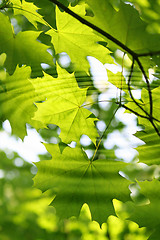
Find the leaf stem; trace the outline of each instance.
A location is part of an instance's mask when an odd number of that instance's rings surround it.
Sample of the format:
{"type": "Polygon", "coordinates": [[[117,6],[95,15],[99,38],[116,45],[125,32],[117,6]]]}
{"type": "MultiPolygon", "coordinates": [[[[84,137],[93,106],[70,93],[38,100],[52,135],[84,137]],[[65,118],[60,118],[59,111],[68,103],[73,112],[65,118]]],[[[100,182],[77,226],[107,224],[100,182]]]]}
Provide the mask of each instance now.
{"type": "Polygon", "coordinates": [[[120,106],[120,104],[116,109],[111,118],[103,133],[99,140],[99,141],[96,147],[95,151],[91,160],[91,162],[93,162],[97,152],[101,143],[104,136],[110,125],[112,121],[115,116],[115,115],[118,110],[120,106]]]}

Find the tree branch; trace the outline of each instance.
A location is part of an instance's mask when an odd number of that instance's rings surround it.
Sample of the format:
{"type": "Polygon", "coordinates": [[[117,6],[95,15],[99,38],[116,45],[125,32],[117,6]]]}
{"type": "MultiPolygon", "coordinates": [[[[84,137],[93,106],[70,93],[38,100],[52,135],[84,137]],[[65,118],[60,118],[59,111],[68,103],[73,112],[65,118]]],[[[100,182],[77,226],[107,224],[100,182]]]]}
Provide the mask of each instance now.
{"type": "Polygon", "coordinates": [[[56,0],[50,0],[51,2],[55,4],[67,13],[71,15],[71,16],[75,18],[83,24],[84,24],[89,27],[106,37],[106,38],[110,40],[116,44],[132,56],[135,60],[139,66],[139,67],[143,74],[147,85],[149,95],[150,103],[150,116],[152,119],[152,113],[153,109],[152,105],[152,95],[149,82],[145,72],[141,63],[138,57],[139,56],[143,56],[139,54],[139,55],[133,51],[117,39],[113,37],[113,36],[96,26],[80,16],[68,8],[58,1],[56,0]]]}
{"type": "MultiPolygon", "coordinates": [[[[144,56],[155,55],[156,53],[159,54],[159,51],[157,52],[146,53],[142,54],[138,54],[133,51],[117,39],[111,35],[95,25],[91,23],[74,12],[68,8],[58,1],[56,0],[50,0],[51,2],[55,4],[67,13],[76,19],[83,24],[84,24],[89,27],[96,31],[102,35],[116,44],[126,52],[132,56],[133,58],[137,63],[145,79],[147,85],[149,97],[150,105],[150,116],[142,107],[138,105],[149,117],[144,116],[135,112],[136,111],[130,111],[136,114],[138,116],[149,119],[149,120],[155,129],[158,134],[159,135],[160,135],[158,130],[155,125],[153,121],[153,115],[152,117],[153,111],[153,105],[151,88],[149,82],[149,81],[142,65],[139,59],[139,57],[144,56]]],[[[133,100],[137,105],[137,103],[133,97],[134,100],[133,100]]],[[[126,106],[124,105],[122,106],[126,108],[126,106]]],[[[133,98],[132,94],[131,95],[133,98]]],[[[128,110],[130,110],[129,108],[128,110]]],[[[131,91],[130,92],[131,94],[131,91]]]]}
{"type": "Polygon", "coordinates": [[[130,95],[130,96],[133,101],[144,113],[150,117],[149,113],[143,109],[143,108],[136,100],[133,96],[131,91],[131,87],[130,87],[132,75],[133,74],[134,62],[135,61],[133,57],[133,62],[132,63],[129,77],[128,82],[128,91],[130,95]]]}
{"type": "Polygon", "coordinates": [[[115,38],[111,35],[95,25],[91,23],[74,12],[68,8],[58,1],[56,0],[48,0],[53,3],[59,7],[63,10],[70,15],[75,18],[83,24],[91,28],[107,38],[108,39],[115,43],[116,44],[128,53],[132,55],[133,57],[137,57],[137,54],[121,42],[117,39],[115,38]]]}
{"type": "Polygon", "coordinates": [[[134,60],[136,60],[143,75],[145,79],[147,85],[149,97],[150,105],[150,119],[152,119],[153,110],[153,106],[152,95],[150,84],[147,76],[141,63],[138,57],[136,57],[136,59],[134,60]]]}

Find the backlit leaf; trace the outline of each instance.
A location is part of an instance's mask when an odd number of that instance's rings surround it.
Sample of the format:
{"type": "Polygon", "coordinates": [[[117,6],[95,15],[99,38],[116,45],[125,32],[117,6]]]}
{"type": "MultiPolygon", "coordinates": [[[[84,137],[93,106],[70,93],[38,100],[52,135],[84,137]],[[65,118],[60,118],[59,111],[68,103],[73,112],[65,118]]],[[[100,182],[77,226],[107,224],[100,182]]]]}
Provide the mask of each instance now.
{"type": "Polygon", "coordinates": [[[20,14],[25,16],[28,20],[29,21],[37,28],[37,22],[39,22],[43,24],[46,24],[41,15],[37,13],[38,7],[36,7],[33,3],[29,2],[24,1],[26,0],[19,1],[21,0],[12,0],[11,2],[13,3],[14,15],[18,15],[20,14]]]}
{"type": "MultiPolygon", "coordinates": [[[[158,34],[149,34],[146,29],[147,28],[147,24],[141,20],[138,11],[134,7],[129,4],[125,4],[121,1],[118,11],[116,11],[108,1],[102,0],[100,5],[97,0],[86,0],[90,7],[93,12],[94,16],[92,17],[86,17],[88,20],[117,39],[126,46],[132,50],[138,53],[142,53],[151,51],[156,50],[156,51],[160,50],[159,42],[160,38],[158,34]]],[[[113,42],[109,41],[109,45],[113,46],[113,42]]]]}
{"type": "Polygon", "coordinates": [[[20,32],[16,35],[14,33],[13,28],[8,18],[8,17],[1,13],[0,14],[0,47],[0,53],[6,53],[7,57],[5,62],[5,66],[10,74],[14,74],[13,73],[18,63],[19,64],[25,64],[30,66],[36,71],[41,68],[40,67],[41,62],[42,63],[46,63],[50,65],[53,65],[53,59],[51,55],[46,51],[48,47],[45,45],[41,43],[36,40],[40,34],[41,32],[30,31],[26,31],[20,32]]]}
{"type": "Polygon", "coordinates": [[[62,218],[66,218],[73,215],[78,216],[81,208],[84,203],[88,204],[91,210],[92,217],[100,223],[104,222],[110,214],[114,214],[112,199],[114,198],[126,200],[129,199],[129,191],[128,187],[129,181],[119,175],[118,172],[127,164],[120,162],[101,159],[91,162],[80,148],[71,148],[67,146],[61,152],[60,145],[45,144],[46,148],[52,155],[52,160],[44,161],[35,164],[38,168],[38,172],[34,180],[36,187],[41,189],[43,192],[49,189],[53,189],[53,195],[56,194],[55,198],[51,204],[55,207],[58,215],[62,218]]]}
{"type": "Polygon", "coordinates": [[[160,139],[159,137],[153,128],[152,129],[145,131],[137,132],[136,135],[137,137],[143,141],[144,141],[144,144],[136,148],[139,153],[139,161],[147,164],[148,165],[155,165],[153,164],[159,165],[160,163],[160,139]]]}
{"type": "MultiPolygon", "coordinates": [[[[71,16],[64,12],[62,12],[57,8],[56,7],[57,30],[52,29],[47,32],[52,38],[52,42],[54,46],[56,53],[66,52],[69,56],[71,60],[75,65],[76,69],[80,71],[88,71],[89,65],[88,61],[87,60],[87,56],[92,56],[96,58],[102,62],[103,63],[110,62],[108,63],[113,63],[113,59],[109,55],[110,51],[106,48],[99,44],[98,43],[98,42],[103,40],[100,36],[96,36],[91,29],[81,23],[71,16]]],[[[81,15],[85,15],[85,6],[83,5],[77,5],[76,7],[70,8],[74,11],[77,12],[81,15]]]]}
{"type": "Polygon", "coordinates": [[[139,206],[135,204],[132,202],[128,202],[124,204],[122,204],[122,207],[127,210],[129,214],[127,218],[137,223],[141,227],[148,227],[152,233],[148,240],[154,240],[159,238],[160,217],[160,209],[159,205],[160,197],[160,182],[155,179],[151,181],[138,182],[139,186],[140,184],[141,193],[148,198],[148,203],[139,206]]]}
{"type": "Polygon", "coordinates": [[[41,97],[44,102],[36,104],[38,109],[35,115],[34,119],[42,122],[47,125],[50,124],[55,124],[59,126],[61,130],[60,137],[64,143],[69,143],[72,141],[79,142],[80,137],[84,134],[88,135],[93,142],[96,143],[96,138],[99,136],[95,127],[94,121],[99,120],[93,116],[91,112],[83,106],[86,98],[87,89],[83,89],[79,88],[75,78],[74,74],[70,74],[65,70],[58,67],[58,78],[54,78],[49,75],[44,73],[44,77],[41,79],[37,79],[37,81],[33,81],[33,83],[37,92],[41,97]]]}
{"type": "Polygon", "coordinates": [[[10,121],[12,129],[12,133],[17,135],[18,136],[23,139],[27,134],[26,131],[26,123],[28,123],[35,127],[41,126],[43,125],[39,122],[31,119],[34,115],[34,113],[37,109],[33,102],[37,99],[36,98],[34,88],[30,80],[30,76],[31,72],[30,68],[24,66],[21,68],[17,67],[13,75],[11,76],[7,73],[5,80],[1,83],[3,83],[3,89],[1,89],[0,96],[0,103],[1,113],[3,120],[7,119],[10,121]]]}

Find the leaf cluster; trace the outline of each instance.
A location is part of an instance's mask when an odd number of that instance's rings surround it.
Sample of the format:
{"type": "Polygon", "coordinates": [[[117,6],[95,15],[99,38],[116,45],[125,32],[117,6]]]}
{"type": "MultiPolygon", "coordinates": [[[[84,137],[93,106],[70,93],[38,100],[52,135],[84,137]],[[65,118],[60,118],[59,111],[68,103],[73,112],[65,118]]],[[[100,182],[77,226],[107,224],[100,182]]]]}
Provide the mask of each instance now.
{"type": "MultiPolygon", "coordinates": [[[[159,114],[160,99],[159,95],[160,89],[157,82],[159,78],[160,66],[159,58],[160,52],[159,21],[151,18],[147,21],[146,7],[157,16],[154,4],[144,6],[137,0],[134,6],[123,2],[102,0],[100,5],[97,0],[75,1],[71,4],[66,1],[50,0],[45,3],[41,1],[10,0],[2,2],[0,6],[0,100],[1,108],[0,112],[1,122],[8,119],[11,125],[13,134],[23,139],[27,135],[26,124],[30,124],[34,128],[43,134],[46,130],[55,129],[54,134],[57,142],[44,143],[47,150],[51,155],[51,159],[37,163],[38,172],[34,179],[34,185],[43,191],[52,190],[53,195],[51,203],[55,208],[59,217],[64,219],[73,216],[78,216],[84,203],[88,203],[93,219],[102,224],[111,215],[119,214],[117,209],[113,205],[113,198],[122,201],[121,208],[126,208],[128,213],[127,218],[133,220],[142,227],[152,228],[153,232],[149,238],[151,240],[158,236],[159,219],[156,215],[156,208],[159,198],[152,195],[159,195],[159,176],[158,172],[159,158],[160,119],[159,114]],[[115,146],[110,150],[105,148],[105,140],[109,139],[108,135],[116,130],[121,131],[124,127],[123,123],[117,121],[116,115],[122,108],[136,116],[141,131],[136,133],[136,137],[143,141],[143,145],[137,148],[140,162],[150,165],[149,169],[154,169],[153,176],[148,173],[138,183],[138,165],[134,158],[132,163],[126,163],[121,157],[116,157],[115,146]],[[113,86],[119,94],[111,98],[106,94],[106,100],[99,100],[103,91],[109,92],[99,79],[100,88],[96,86],[92,73],[92,63],[91,58],[97,59],[102,63],[117,67],[117,63],[121,63],[121,72],[114,73],[105,69],[108,79],[108,85],[113,86]],[[138,194],[149,200],[139,206],[128,190],[131,183],[137,187],[138,194]],[[86,145],[82,143],[82,136],[87,136],[90,143],[86,145]],[[140,90],[141,98],[134,98],[134,90],[140,90]],[[100,108],[100,102],[108,103],[108,110],[100,108]],[[102,131],[98,129],[98,125],[102,120],[105,126],[102,131]],[[151,84],[150,70],[154,71],[154,82],[151,84]],[[156,23],[158,27],[154,29],[154,33],[150,31],[151,26],[156,23]],[[47,15],[50,8],[52,17],[47,15]],[[145,218],[146,211],[149,218],[145,218]],[[134,173],[133,164],[136,169],[134,173]],[[118,53],[123,55],[118,57],[118,53]],[[89,150],[91,155],[87,154],[89,150]]],[[[145,172],[145,167],[141,172],[145,172]]]]}

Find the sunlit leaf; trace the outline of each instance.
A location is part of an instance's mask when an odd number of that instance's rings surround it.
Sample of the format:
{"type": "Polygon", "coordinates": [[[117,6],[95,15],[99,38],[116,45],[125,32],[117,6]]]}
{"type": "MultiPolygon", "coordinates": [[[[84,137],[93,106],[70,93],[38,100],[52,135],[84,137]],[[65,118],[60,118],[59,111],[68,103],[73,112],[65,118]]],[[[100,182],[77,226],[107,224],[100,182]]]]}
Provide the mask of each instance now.
{"type": "MultiPolygon", "coordinates": [[[[125,4],[121,1],[118,12],[116,11],[108,1],[102,0],[100,5],[96,0],[86,0],[94,14],[93,17],[87,17],[87,21],[88,20],[93,23],[97,26],[111,35],[126,46],[132,50],[138,53],[142,53],[156,50],[156,51],[160,50],[159,43],[160,38],[158,34],[152,35],[146,31],[147,25],[144,21],[142,21],[137,10],[129,4],[125,4]]],[[[113,42],[109,41],[109,45],[113,45],[113,42]]]]}
{"type": "Polygon", "coordinates": [[[38,168],[38,173],[34,179],[36,187],[40,188],[43,192],[51,188],[56,195],[56,196],[52,203],[52,204],[56,209],[58,215],[62,218],[66,218],[73,215],[77,217],[84,202],[89,205],[93,219],[101,223],[105,221],[110,214],[114,214],[112,203],[113,198],[129,200],[129,191],[128,186],[129,182],[118,174],[119,170],[123,168],[126,164],[121,162],[105,160],[106,159],[101,159],[91,162],[80,148],[71,148],[67,146],[62,150],[59,145],[45,144],[46,148],[52,155],[52,160],[44,161],[36,164],[38,168]]]}
{"type": "Polygon", "coordinates": [[[37,92],[41,97],[44,102],[36,104],[38,109],[35,115],[34,119],[42,122],[47,125],[50,124],[55,124],[59,126],[61,130],[60,137],[64,143],[69,143],[72,141],[79,142],[80,137],[84,134],[88,135],[93,142],[96,143],[96,138],[99,136],[95,127],[94,121],[99,120],[93,116],[91,112],[83,106],[86,98],[87,89],[83,89],[79,88],[75,78],[74,74],[70,74],[65,70],[58,67],[58,78],[54,78],[47,74],[44,74],[44,77],[41,79],[37,79],[37,82],[33,81],[33,83],[37,92]]]}
{"type": "Polygon", "coordinates": [[[8,73],[6,76],[6,79],[2,82],[3,84],[1,89],[0,96],[1,115],[3,119],[3,120],[7,119],[10,121],[12,129],[12,133],[17,135],[21,138],[23,139],[26,134],[26,123],[28,123],[36,127],[44,126],[38,122],[31,119],[34,115],[34,113],[37,109],[35,105],[34,104],[35,99],[36,101],[36,96],[33,85],[30,81],[30,77],[31,71],[29,67],[22,66],[24,67],[21,68],[17,67],[13,75],[11,77],[8,73]]]}
{"type": "Polygon", "coordinates": [[[148,182],[149,181],[142,182],[138,182],[139,186],[140,184],[140,189],[141,193],[149,200],[144,204],[139,206],[132,202],[128,202],[124,204],[122,204],[122,209],[123,207],[126,211],[127,209],[128,214],[127,218],[135,222],[141,227],[148,227],[152,233],[149,239],[152,240],[158,239],[159,235],[160,217],[160,209],[159,205],[160,197],[160,183],[158,180],[154,179],[155,180],[148,182]]]}
{"type": "Polygon", "coordinates": [[[1,13],[0,14],[0,47],[0,53],[6,53],[7,57],[5,62],[5,66],[10,74],[12,74],[16,68],[17,64],[25,64],[31,66],[35,71],[39,69],[40,69],[40,64],[42,63],[46,63],[50,65],[53,65],[53,59],[51,55],[46,51],[48,47],[45,45],[41,43],[36,40],[40,34],[41,32],[30,31],[26,31],[20,32],[16,35],[14,33],[13,28],[8,18],[8,17],[1,13]]]}
{"type": "Polygon", "coordinates": [[[38,7],[34,5],[34,4],[30,2],[26,2],[25,0],[19,1],[21,0],[12,0],[11,2],[13,3],[14,15],[18,15],[20,14],[26,17],[28,20],[29,21],[37,28],[37,22],[39,22],[43,24],[46,24],[41,15],[37,13],[38,7]]]}
{"type": "Polygon", "coordinates": [[[160,139],[159,137],[153,128],[152,129],[145,131],[143,131],[139,132],[135,135],[139,138],[145,143],[143,144],[137,148],[137,150],[139,153],[139,161],[142,162],[147,163],[145,164],[152,165],[156,164],[159,165],[160,163],[160,139]]]}
{"type": "MultiPolygon", "coordinates": [[[[57,30],[52,29],[47,32],[52,38],[52,42],[54,46],[56,53],[66,52],[70,57],[72,62],[74,63],[77,70],[82,71],[88,71],[89,65],[88,61],[87,60],[87,56],[92,56],[96,58],[102,62],[103,63],[113,63],[113,59],[109,55],[110,51],[106,48],[99,44],[97,43],[103,40],[100,36],[96,36],[91,29],[77,21],[76,19],[64,12],[62,12],[57,8],[56,7],[57,25],[57,30]]],[[[78,6],[71,8],[73,11],[77,12],[81,15],[85,15],[85,6],[76,5],[78,6]]]]}

